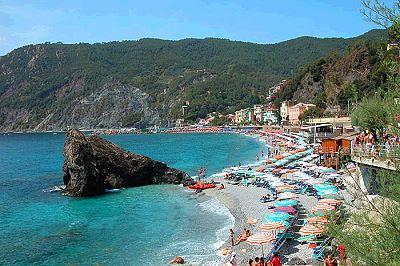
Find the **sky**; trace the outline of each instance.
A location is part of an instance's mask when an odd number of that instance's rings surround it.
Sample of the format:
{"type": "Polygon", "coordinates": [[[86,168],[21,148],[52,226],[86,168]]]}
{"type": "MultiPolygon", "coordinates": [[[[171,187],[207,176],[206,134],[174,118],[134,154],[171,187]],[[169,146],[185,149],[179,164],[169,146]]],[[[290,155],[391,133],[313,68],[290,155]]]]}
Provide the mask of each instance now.
{"type": "Polygon", "coordinates": [[[329,37],[354,37],[376,27],[373,23],[366,21],[360,13],[361,5],[360,0],[201,0],[107,0],[64,0],[24,0],[0,0],[0,55],[4,55],[14,49],[23,45],[50,42],[74,43],[85,42],[93,43],[120,40],[136,40],[142,38],[179,39],[212,37],[260,43],[274,43],[302,36],[329,37]]]}

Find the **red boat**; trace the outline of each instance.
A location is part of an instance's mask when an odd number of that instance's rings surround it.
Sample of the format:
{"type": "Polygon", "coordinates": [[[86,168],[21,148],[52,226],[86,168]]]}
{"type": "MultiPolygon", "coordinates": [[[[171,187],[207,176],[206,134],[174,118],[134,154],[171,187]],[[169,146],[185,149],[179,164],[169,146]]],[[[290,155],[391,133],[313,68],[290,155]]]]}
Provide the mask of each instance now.
{"type": "Polygon", "coordinates": [[[190,189],[196,190],[200,189],[202,190],[206,189],[215,188],[216,186],[215,184],[209,183],[197,183],[197,184],[189,186],[187,187],[190,189]]]}

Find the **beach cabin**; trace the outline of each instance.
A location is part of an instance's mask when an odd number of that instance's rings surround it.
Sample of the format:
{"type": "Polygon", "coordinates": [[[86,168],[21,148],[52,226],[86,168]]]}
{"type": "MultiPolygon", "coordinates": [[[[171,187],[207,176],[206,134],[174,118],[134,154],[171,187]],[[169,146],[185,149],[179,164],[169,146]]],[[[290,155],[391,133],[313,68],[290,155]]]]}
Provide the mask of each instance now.
{"type": "Polygon", "coordinates": [[[338,147],[337,142],[335,138],[326,138],[322,140],[321,149],[320,153],[325,154],[330,153],[334,153],[338,151],[338,147]]]}

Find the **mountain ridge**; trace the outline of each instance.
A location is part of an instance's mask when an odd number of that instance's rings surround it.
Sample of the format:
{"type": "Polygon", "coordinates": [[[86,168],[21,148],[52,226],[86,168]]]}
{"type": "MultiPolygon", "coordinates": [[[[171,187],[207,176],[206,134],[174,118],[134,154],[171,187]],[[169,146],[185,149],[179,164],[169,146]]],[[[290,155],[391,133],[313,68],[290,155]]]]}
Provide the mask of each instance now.
{"type": "Polygon", "coordinates": [[[369,38],[373,41],[384,37],[385,31],[377,30],[351,39],[336,38],[321,39],[306,37],[273,44],[259,44],[221,39],[186,39],[174,41],[147,38],[136,41],[128,41],[88,44],[74,44],[48,43],[21,47],[0,58],[0,131],[27,130],[61,130],[69,127],[86,128],[134,126],[141,127],[155,124],[164,126],[170,121],[181,117],[181,106],[189,102],[185,120],[197,120],[212,111],[229,112],[264,101],[268,88],[277,82],[294,74],[301,67],[333,52],[342,53],[349,47],[360,39],[369,38]],[[122,105],[123,99],[129,100],[122,105]],[[123,91],[130,91],[125,96],[123,91]]]}

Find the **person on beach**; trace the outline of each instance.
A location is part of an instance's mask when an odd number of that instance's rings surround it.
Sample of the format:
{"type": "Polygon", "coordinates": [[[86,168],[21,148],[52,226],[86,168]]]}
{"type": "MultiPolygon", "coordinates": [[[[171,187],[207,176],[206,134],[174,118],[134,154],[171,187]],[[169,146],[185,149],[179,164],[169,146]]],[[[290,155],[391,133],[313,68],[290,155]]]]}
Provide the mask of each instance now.
{"type": "Polygon", "coordinates": [[[239,265],[237,263],[236,253],[234,252],[233,252],[229,262],[230,262],[230,265],[235,266],[239,265]]]}
{"type": "Polygon", "coordinates": [[[224,185],[225,184],[221,184],[219,188],[217,189],[219,190],[223,190],[225,188],[224,185]]]}
{"type": "Polygon", "coordinates": [[[259,266],[265,266],[265,264],[264,257],[260,257],[259,266]]]}
{"type": "Polygon", "coordinates": [[[328,254],[328,255],[324,260],[324,265],[327,266],[336,266],[338,265],[336,259],[331,255],[333,254],[328,254]]]}
{"type": "Polygon", "coordinates": [[[279,256],[277,252],[274,252],[272,257],[270,263],[272,266],[281,266],[281,261],[279,256]]]}
{"type": "Polygon", "coordinates": [[[260,259],[258,258],[260,257],[257,257],[254,259],[253,266],[259,266],[260,259]]]}
{"type": "Polygon", "coordinates": [[[247,229],[245,227],[242,233],[239,237],[236,243],[236,245],[247,240],[247,239],[250,235],[250,231],[247,229]]]}
{"type": "Polygon", "coordinates": [[[253,266],[253,259],[249,259],[248,264],[248,266],[253,266]]]}
{"type": "Polygon", "coordinates": [[[230,229],[230,237],[229,235],[230,238],[232,248],[234,245],[234,233],[233,229],[230,229]]]}
{"type": "Polygon", "coordinates": [[[256,161],[259,161],[259,157],[260,156],[256,155],[256,161]]]}

